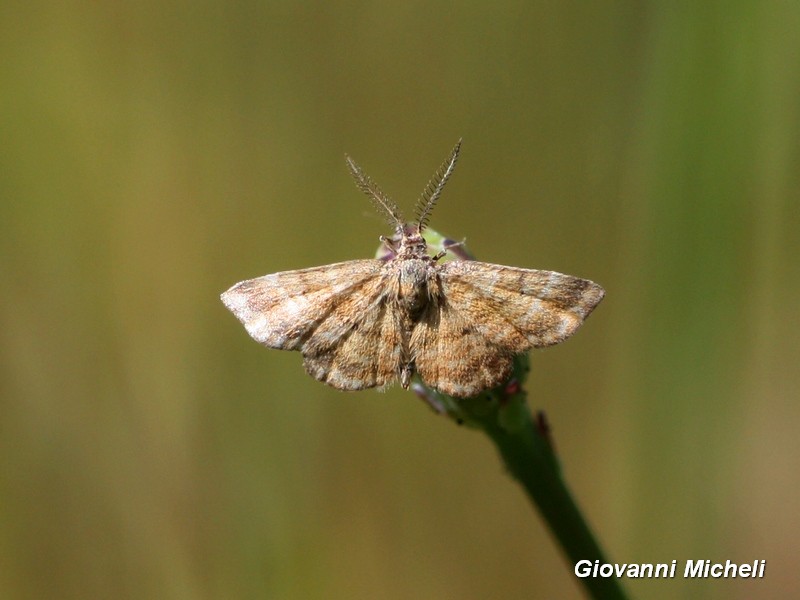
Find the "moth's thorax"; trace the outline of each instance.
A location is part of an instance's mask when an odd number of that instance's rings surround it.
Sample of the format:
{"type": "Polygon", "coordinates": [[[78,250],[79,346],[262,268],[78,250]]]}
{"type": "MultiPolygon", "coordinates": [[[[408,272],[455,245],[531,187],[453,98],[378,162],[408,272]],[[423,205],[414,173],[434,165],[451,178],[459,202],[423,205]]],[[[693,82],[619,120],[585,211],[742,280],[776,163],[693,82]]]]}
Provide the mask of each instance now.
{"type": "Polygon", "coordinates": [[[404,312],[406,317],[414,321],[420,316],[432,297],[437,296],[436,273],[435,262],[428,252],[427,243],[420,233],[417,225],[407,224],[398,230],[399,241],[395,242],[395,254],[387,266],[393,271],[396,278],[395,299],[400,310],[404,312]]]}
{"type": "Polygon", "coordinates": [[[430,300],[435,278],[435,270],[433,262],[430,257],[418,258],[405,258],[398,256],[393,260],[398,279],[397,294],[397,299],[401,307],[405,309],[411,318],[415,319],[430,300]]]}

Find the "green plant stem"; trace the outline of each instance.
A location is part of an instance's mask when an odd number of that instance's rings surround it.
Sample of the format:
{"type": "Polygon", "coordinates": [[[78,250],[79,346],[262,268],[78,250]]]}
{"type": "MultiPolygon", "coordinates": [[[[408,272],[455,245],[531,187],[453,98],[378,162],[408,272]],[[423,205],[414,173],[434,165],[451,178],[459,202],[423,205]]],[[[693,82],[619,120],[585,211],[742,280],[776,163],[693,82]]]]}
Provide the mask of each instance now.
{"type": "MultiPolygon", "coordinates": [[[[414,385],[415,392],[424,399],[440,414],[445,414],[458,423],[484,431],[496,446],[508,471],[523,487],[560,545],[573,571],[576,563],[582,560],[608,562],[562,478],[560,467],[545,425],[537,425],[528,407],[523,385],[530,370],[527,354],[515,357],[513,374],[507,383],[469,399],[458,399],[444,395],[426,386],[418,379],[414,385]]],[[[585,588],[590,597],[596,600],[625,600],[626,596],[617,578],[583,577],[578,580],[585,588]]],[[[432,254],[448,248],[444,260],[459,258],[468,260],[473,258],[462,244],[453,246],[440,234],[428,228],[425,236],[432,254]]],[[[386,249],[380,248],[377,256],[382,256],[386,249]]]]}
{"type": "MultiPolygon", "coordinates": [[[[457,399],[437,393],[418,384],[414,389],[439,412],[445,414],[460,424],[483,431],[494,443],[510,475],[520,483],[539,512],[565,555],[572,571],[579,560],[608,562],[566,485],[561,473],[559,464],[543,420],[538,425],[528,407],[525,393],[517,382],[524,380],[528,370],[526,355],[515,359],[515,371],[509,384],[468,399],[457,399]]],[[[578,580],[594,600],[624,600],[626,596],[617,578],[585,577],[578,580]]]]}
{"type": "MultiPolygon", "coordinates": [[[[536,428],[529,414],[524,426],[512,433],[495,423],[485,422],[483,429],[495,444],[510,474],[521,484],[547,524],[552,534],[560,545],[572,569],[579,560],[607,562],[604,555],[566,485],[559,471],[549,443],[543,434],[536,428]]],[[[597,599],[624,599],[625,595],[618,580],[614,578],[597,578],[587,577],[578,579],[585,587],[590,597],[597,599]]]]}

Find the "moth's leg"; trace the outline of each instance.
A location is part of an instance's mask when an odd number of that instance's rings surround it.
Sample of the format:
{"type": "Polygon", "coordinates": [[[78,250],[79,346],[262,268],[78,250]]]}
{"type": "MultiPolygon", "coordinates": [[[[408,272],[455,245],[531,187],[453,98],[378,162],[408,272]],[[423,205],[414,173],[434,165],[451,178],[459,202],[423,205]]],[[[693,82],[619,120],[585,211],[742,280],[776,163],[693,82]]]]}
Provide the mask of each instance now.
{"type": "Polygon", "coordinates": [[[380,236],[379,239],[382,244],[386,247],[388,251],[394,255],[397,254],[397,248],[395,243],[393,239],[385,236],[380,236]]]}
{"type": "Polygon", "coordinates": [[[444,249],[432,257],[433,261],[437,261],[444,257],[450,250],[464,246],[465,240],[459,242],[455,242],[450,240],[444,240],[443,245],[444,249]]]}

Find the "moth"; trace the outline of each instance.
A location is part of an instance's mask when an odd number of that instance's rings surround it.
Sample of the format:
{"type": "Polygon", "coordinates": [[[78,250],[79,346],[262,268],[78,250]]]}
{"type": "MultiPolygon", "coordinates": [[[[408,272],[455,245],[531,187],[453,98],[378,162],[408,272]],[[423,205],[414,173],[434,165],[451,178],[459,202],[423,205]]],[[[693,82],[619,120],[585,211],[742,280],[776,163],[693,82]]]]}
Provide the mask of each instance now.
{"type": "Polygon", "coordinates": [[[221,295],[222,303],[243,323],[251,338],[270,348],[301,351],[308,374],[340,390],[360,390],[387,385],[397,380],[406,389],[416,373],[427,386],[454,397],[472,397],[509,379],[514,355],[559,343],[572,336],[605,295],[602,287],[591,281],[551,271],[524,269],[469,260],[440,261],[447,250],[431,256],[424,235],[431,214],[455,166],[461,145],[459,141],[424,189],[416,207],[417,222],[406,224],[397,207],[348,155],[345,160],[358,188],[367,195],[396,232],[392,238],[380,237],[388,252],[388,258],[348,261],[319,267],[275,273],[237,283],[221,295]]]}

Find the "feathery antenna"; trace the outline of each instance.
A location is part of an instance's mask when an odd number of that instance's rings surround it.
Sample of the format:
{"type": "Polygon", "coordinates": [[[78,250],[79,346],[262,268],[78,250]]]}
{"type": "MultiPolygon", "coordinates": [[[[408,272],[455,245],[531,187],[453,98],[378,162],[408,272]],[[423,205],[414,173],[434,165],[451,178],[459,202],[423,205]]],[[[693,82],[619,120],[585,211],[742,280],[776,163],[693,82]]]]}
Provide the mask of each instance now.
{"type": "Polygon", "coordinates": [[[403,224],[403,219],[396,204],[391,200],[353,160],[350,156],[345,155],[346,162],[358,188],[369,197],[376,209],[386,218],[390,225],[397,227],[402,228],[403,224]]]}
{"type": "Polygon", "coordinates": [[[454,169],[459,153],[462,141],[463,140],[459,139],[448,158],[435,173],[427,185],[419,199],[416,206],[416,212],[418,216],[418,231],[422,232],[427,225],[428,220],[437,201],[442,192],[445,185],[454,169]]]}

